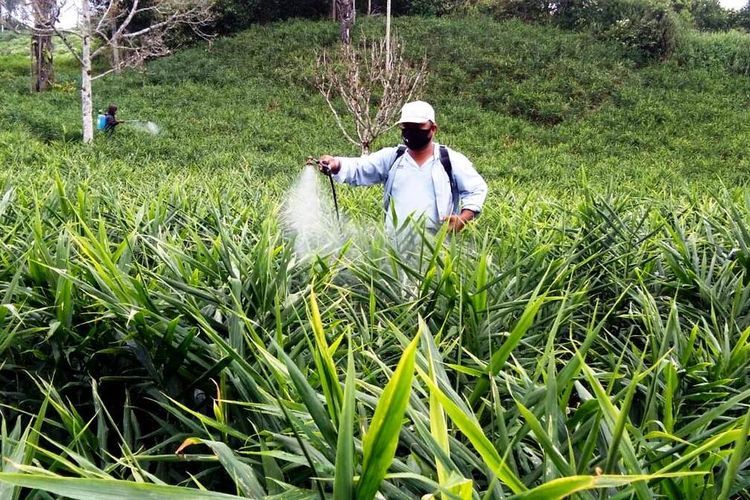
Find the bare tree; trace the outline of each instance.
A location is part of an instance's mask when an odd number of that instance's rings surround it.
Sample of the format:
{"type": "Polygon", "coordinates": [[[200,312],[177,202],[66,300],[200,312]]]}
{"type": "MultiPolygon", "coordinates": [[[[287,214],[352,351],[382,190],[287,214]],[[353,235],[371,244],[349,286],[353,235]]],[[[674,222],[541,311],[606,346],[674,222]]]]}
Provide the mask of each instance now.
{"type": "Polygon", "coordinates": [[[17,15],[23,6],[23,0],[0,0],[0,32],[4,32],[6,28],[9,29],[17,30],[19,26],[19,22],[13,18],[17,15]]]}
{"type": "Polygon", "coordinates": [[[35,93],[48,90],[54,82],[53,52],[54,48],[53,39],[55,23],[59,14],[57,0],[31,0],[31,7],[34,20],[31,45],[32,67],[32,89],[35,93]]]}
{"type": "Polygon", "coordinates": [[[391,53],[391,0],[387,0],[386,11],[386,31],[385,35],[386,51],[386,69],[390,70],[391,66],[391,61],[390,57],[391,53]]]}
{"type": "Polygon", "coordinates": [[[335,0],[335,14],[340,24],[340,34],[341,42],[347,45],[351,43],[351,31],[354,25],[355,19],[355,0],[335,0]]]}
{"type": "Polygon", "coordinates": [[[93,139],[93,110],[92,81],[124,68],[138,66],[149,59],[170,54],[167,37],[174,30],[185,27],[205,38],[210,38],[202,30],[212,19],[213,0],[151,0],[144,2],[137,0],[82,0],[79,27],[68,31],[55,29],[55,33],[60,36],[65,45],[81,65],[81,94],[83,133],[83,143],[90,143],[93,139]],[[109,49],[118,54],[112,67],[96,75],[92,75],[92,62],[109,49]],[[134,20],[145,18],[150,21],[146,27],[135,27],[134,20]],[[71,35],[80,38],[81,50],[77,49],[70,39],[71,35]]]}
{"type": "Polygon", "coordinates": [[[385,40],[370,42],[363,36],[359,46],[342,44],[332,57],[325,52],[318,55],[315,85],[324,97],[338,126],[348,141],[360,147],[362,154],[369,154],[371,145],[376,138],[393,126],[396,116],[403,104],[420,94],[426,82],[427,70],[426,57],[418,64],[409,63],[403,56],[403,45],[395,38],[388,51],[385,40]],[[348,114],[350,121],[344,118],[348,114]]]}
{"type": "Polygon", "coordinates": [[[30,47],[32,67],[31,73],[32,77],[31,86],[32,91],[39,92],[47,90],[54,83],[53,56],[54,47],[53,43],[54,27],[64,0],[13,0],[3,0],[0,4],[0,15],[4,10],[6,19],[0,18],[1,25],[10,24],[17,30],[22,29],[28,31],[31,35],[31,42],[30,47]]]}

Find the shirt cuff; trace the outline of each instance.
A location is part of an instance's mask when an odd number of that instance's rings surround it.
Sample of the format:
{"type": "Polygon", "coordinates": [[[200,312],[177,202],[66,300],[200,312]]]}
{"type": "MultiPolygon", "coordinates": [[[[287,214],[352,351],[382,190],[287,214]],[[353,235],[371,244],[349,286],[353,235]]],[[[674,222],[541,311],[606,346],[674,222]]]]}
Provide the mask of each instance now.
{"type": "Polygon", "coordinates": [[[334,157],[339,163],[340,167],[338,173],[332,175],[332,178],[338,182],[342,183],[346,182],[347,173],[351,167],[352,163],[356,161],[356,159],[345,157],[334,157]]]}
{"type": "Polygon", "coordinates": [[[467,209],[472,211],[476,214],[478,215],[481,211],[481,206],[471,204],[461,205],[461,210],[467,209]]]}

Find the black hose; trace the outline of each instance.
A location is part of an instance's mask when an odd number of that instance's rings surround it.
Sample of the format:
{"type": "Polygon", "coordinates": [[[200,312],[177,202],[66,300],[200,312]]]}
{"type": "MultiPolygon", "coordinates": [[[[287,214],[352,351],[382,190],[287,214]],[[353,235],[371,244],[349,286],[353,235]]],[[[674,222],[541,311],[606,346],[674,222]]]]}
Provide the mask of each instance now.
{"type": "Polygon", "coordinates": [[[329,179],[333,198],[337,221],[340,225],[340,217],[338,204],[337,197],[337,193],[335,188],[335,184],[329,169],[328,175],[327,173],[329,179]]]}
{"type": "Polygon", "coordinates": [[[337,221],[340,225],[340,215],[337,197],[337,194],[334,181],[332,177],[332,173],[330,169],[327,164],[323,164],[318,160],[308,156],[308,160],[307,164],[310,165],[314,164],[318,165],[320,171],[329,178],[332,194],[336,215],[337,221]]]}

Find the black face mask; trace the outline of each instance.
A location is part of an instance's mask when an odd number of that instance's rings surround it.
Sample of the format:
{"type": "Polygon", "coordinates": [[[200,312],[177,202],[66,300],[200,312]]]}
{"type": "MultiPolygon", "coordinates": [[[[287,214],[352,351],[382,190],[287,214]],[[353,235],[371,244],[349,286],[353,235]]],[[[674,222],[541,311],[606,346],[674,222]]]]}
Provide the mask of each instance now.
{"type": "Polygon", "coordinates": [[[402,130],[402,137],[406,146],[413,150],[419,150],[425,147],[431,139],[430,135],[431,131],[430,129],[425,130],[416,128],[406,128],[402,130]]]}

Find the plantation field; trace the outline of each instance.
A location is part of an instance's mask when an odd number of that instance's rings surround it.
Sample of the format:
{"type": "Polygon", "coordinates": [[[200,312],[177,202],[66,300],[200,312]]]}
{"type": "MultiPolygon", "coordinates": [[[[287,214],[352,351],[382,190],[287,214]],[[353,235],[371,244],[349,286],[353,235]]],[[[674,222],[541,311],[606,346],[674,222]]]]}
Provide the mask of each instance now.
{"type": "MultiPolygon", "coordinates": [[[[395,26],[413,57],[427,53],[431,77],[424,97],[437,107],[440,140],[470,157],[491,186],[484,214],[465,232],[448,242],[425,240],[416,257],[397,253],[381,233],[380,189],[340,189],[341,207],[358,231],[345,247],[321,256],[298,256],[283,232],[279,211],[308,154],[353,154],[310,83],[316,48],[333,46],[339,29],[331,23],[299,21],[263,26],[152,62],[144,71],[110,76],[94,83],[95,109],[116,101],[120,117],[155,121],[163,132],[154,136],[123,125],[113,137],[82,146],[75,63],[61,51],[56,57],[57,87],[44,95],[29,95],[25,40],[9,35],[0,39],[0,398],[2,457],[0,498],[100,498],[103,493],[121,498],[215,498],[275,496],[279,498],[414,498],[432,494],[447,498],[595,498],[749,498],[750,305],[749,78],[719,58],[705,58],[712,40],[695,40],[672,61],[639,67],[617,46],[555,28],[477,18],[399,18],[395,26]]],[[[376,148],[398,142],[395,129],[377,141],[376,148]]],[[[363,22],[367,33],[380,33],[382,22],[363,22]]]]}

